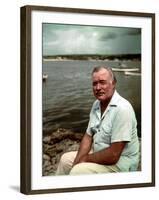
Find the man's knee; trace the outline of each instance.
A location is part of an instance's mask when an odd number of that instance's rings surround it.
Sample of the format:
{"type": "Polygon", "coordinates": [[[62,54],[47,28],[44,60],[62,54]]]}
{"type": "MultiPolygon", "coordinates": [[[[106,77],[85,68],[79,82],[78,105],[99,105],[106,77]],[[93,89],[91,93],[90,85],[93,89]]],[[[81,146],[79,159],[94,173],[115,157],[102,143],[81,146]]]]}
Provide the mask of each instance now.
{"type": "Polygon", "coordinates": [[[64,153],[61,157],[60,159],[60,163],[63,164],[67,163],[68,161],[68,153],[64,153]]]}
{"type": "Polygon", "coordinates": [[[61,156],[59,164],[57,168],[56,175],[60,175],[69,174],[70,170],[71,170],[75,155],[76,155],[76,152],[68,152],[66,153],[65,153],[61,156]]]}
{"type": "Polygon", "coordinates": [[[67,166],[72,167],[72,165],[74,161],[75,157],[77,153],[78,152],[67,152],[65,153],[61,156],[59,164],[63,166],[67,166]]]}

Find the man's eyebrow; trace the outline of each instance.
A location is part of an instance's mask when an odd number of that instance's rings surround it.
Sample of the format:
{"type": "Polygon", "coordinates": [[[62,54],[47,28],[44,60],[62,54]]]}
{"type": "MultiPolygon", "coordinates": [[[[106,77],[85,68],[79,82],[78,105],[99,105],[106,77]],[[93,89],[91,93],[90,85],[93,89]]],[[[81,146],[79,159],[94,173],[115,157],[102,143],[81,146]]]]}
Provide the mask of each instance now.
{"type": "Polygon", "coordinates": [[[93,80],[96,81],[108,81],[104,79],[99,79],[101,80],[93,80]]]}
{"type": "Polygon", "coordinates": [[[96,83],[107,83],[107,80],[96,80],[98,81],[93,81],[94,85],[96,83]]]}
{"type": "Polygon", "coordinates": [[[99,80],[99,82],[106,82],[108,80],[99,80]]]}
{"type": "Polygon", "coordinates": [[[102,80],[104,79],[96,81],[97,82],[107,82],[107,80],[102,80]]]}

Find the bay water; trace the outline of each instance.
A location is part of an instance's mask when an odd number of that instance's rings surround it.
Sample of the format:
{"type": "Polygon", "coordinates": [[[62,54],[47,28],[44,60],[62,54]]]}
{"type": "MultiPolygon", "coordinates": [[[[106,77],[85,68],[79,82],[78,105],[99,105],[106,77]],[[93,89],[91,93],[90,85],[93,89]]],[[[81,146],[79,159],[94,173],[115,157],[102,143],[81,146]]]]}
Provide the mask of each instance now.
{"type": "MultiPolygon", "coordinates": [[[[86,61],[76,60],[58,61],[45,60],[43,63],[43,74],[47,74],[48,78],[43,82],[42,94],[43,118],[43,134],[48,135],[60,128],[70,129],[75,132],[85,132],[88,123],[89,117],[89,113],[95,98],[92,91],[91,74],[92,71],[95,66],[106,65],[115,68],[119,68],[120,61],[100,61],[94,60],[86,61]]],[[[117,90],[119,94],[128,100],[132,105],[135,111],[136,116],[138,124],[138,135],[141,136],[141,76],[125,75],[124,72],[115,72],[117,80],[117,90]]],[[[141,69],[141,62],[134,60],[127,61],[123,61],[124,65],[128,68],[137,68],[141,69]]]]}

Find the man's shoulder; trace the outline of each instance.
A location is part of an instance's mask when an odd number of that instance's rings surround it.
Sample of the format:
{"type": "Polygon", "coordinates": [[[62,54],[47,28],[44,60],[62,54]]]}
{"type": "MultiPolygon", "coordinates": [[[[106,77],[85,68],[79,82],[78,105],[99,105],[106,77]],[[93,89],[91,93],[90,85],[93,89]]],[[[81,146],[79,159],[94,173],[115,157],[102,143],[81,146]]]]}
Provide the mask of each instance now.
{"type": "Polygon", "coordinates": [[[123,97],[119,95],[118,97],[117,106],[118,110],[126,110],[133,111],[134,110],[131,104],[128,100],[123,97]]]}
{"type": "Polygon", "coordinates": [[[94,108],[98,108],[99,107],[99,103],[100,103],[98,99],[96,99],[93,103],[92,107],[94,108]]]}
{"type": "Polygon", "coordinates": [[[92,105],[91,112],[94,112],[98,110],[100,106],[100,104],[99,100],[95,100],[92,105]]]}
{"type": "Polygon", "coordinates": [[[116,93],[116,101],[117,105],[122,106],[131,106],[131,104],[127,99],[120,95],[121,94],[116,93]]]}

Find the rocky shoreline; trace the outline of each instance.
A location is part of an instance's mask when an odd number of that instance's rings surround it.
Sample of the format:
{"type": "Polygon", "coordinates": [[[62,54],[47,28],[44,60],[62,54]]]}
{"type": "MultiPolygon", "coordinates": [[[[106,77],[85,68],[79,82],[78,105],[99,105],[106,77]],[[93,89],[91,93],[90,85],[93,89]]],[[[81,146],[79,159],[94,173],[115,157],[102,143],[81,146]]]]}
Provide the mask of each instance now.
{"type": "Polygon", "coordinates": [[[54,175],[56,171],[60,158],[63,153],[71,151],[78,150],[80,142],[83,136],[83,133],[76,133],[70,130],[59,128],[58,130],[54,132],[50,135],[43,138],[43,169],[42,171],[44,176],[54,175]]]}
{"type": "MultiPolygon", "coordinates": [[[[83,133],[76,133],[72,131],[67,129],[59,128],[58,130],[53,132],[51,135],[43,137],[43,164],[42,175],[45,176],[50,176],[55,174],[58,164],[63,153],[67,152],[72,151],[78,150],[80,142],[83,136],[83,133]]],[[[141,158],[140,161],[138,169],[140,172],[141,168],[141,158]]]]}

